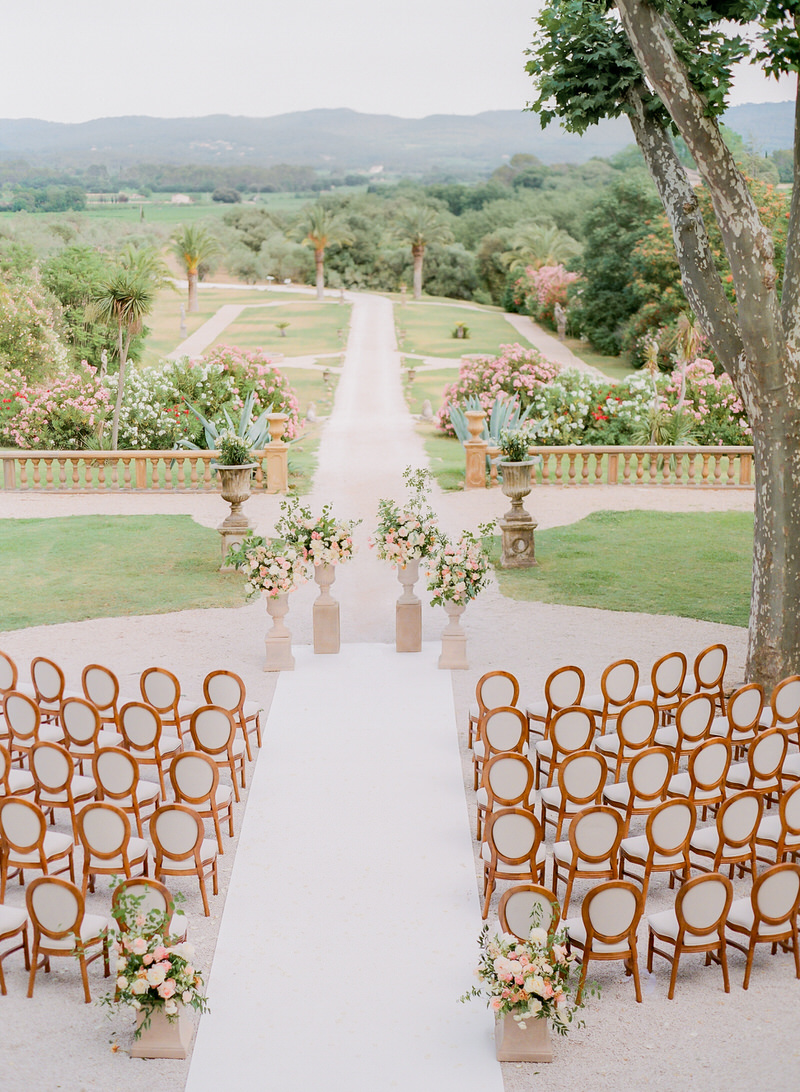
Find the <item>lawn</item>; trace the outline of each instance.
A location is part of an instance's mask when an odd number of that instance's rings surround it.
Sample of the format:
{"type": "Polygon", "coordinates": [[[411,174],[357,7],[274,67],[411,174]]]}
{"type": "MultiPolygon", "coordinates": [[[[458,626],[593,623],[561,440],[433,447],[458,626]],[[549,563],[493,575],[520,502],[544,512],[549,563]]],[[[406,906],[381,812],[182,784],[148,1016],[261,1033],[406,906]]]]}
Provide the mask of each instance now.
{"type": "MultiPolygon", "coordinates": [[[[290,357],[343,351],[349,326],[351,305],[327,301],[309,301],[307,297],[301,301],[281,303],[277,305],[248,307],[217,339],[214,344],[235,345],[242,349],[260,348],[269,353],[280,353],[290,357]],[[284,337],[276,326],[280,321],[289,323],[284,337]]],[[[257,302],[251,297],[250,303],[257,302]]]]}
{"type": "Polygon", "coordinates": [[[637,374],[640,370],[629,364],[623,356],[614,357],[599,353],[592,349],[588,342],[572,338],[565,338],[565,345],[577,356],[587,364],[595,367],[613,380],[621,380],[637,374]]]}
{"type": "Polygon", "coordinates": [[[445,387],[456,380],[458,376],[458,366],[441,368],[430,371],[415,369],[413,382],[408,380],[408,370],[414,367],[414,358],[406,357],[406,366],[403,370],[402,379],[407,404],[411,413],[418,415],[422,413],[423,402],[429,399],[434,415],[438,412],[443,400],[443,394],[445,387]]]}
{"type": "Polygon", "coordinates": [[[456,491],[464,488],[465,470],[465,453],[462,444],[455,438],[446,436],[431,424],[421,423],[417,425],[417,432],[422,436],[431,471],[441,488],[446,491],[456,491]]]}
{"type": "Polygon", "coordinates": [[[0,616],[5,630],[101,617],[154,614],[191,609],[240,606],[244,601],[242,576],[220,573],[220,539],[216,531],[199,526],[188,515],[174,516],[74,516],[66,518],[2,520],[4,578],[0,592],[0,616]]]}
{"type": "Polygon", "coordinates": [[[396,329],[403,333],[401,351],[427,356],[449,357],[457,360],[465,354],[485,354],[498,355],[500,344],[527,343],[502,316],[497,310],[476,309],[476,304],[467,307],[454,304],[444,305],[408,302],[405,306],[395,304],[394,312],[396,329]],[[452,337],[453,328],[460,322],[465,323],[471,334],[466,340],[452,337]]]}
{"type": "Polygon", "coordinates": [[[746,513],[671,513],[607,511],[594,513],[576,524],[536,532],[537,567],[520,570],[499,568],[500,537],[488,540],[502,594],[514,599],[633,612],[678,616],[746,627],[749,617],[754,518],[746,513]]]}

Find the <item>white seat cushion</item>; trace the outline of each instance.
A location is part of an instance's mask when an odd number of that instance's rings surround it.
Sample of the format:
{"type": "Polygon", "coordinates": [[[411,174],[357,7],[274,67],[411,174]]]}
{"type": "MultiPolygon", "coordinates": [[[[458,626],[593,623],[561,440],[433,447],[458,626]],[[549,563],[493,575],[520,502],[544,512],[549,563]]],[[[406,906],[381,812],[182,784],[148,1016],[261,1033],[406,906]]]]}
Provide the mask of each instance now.
{"type": "Polygon", "coordinates": [[[93,756],[97,749],[111,747],[123,746],[123,737],[121,734],[109,729],[101,729],[97,736],[96,744],[70,745],[70,753],[76,756],[93,756]]]}
{"type": "Polygon", "coordinates": [[[475,757],[478,761],[482,761],[485,757],[485,752],[486,750],[484,741],[481,739],[475,739],[473,745],[473,752],[475,757]]]}
{"type": "MultiPolygon", "coordinates": [[[[571,918],[561,923],[561,928],[565,929],[570,939],[583,948],[586,943],[586,930],[582,918],[571,918]]],[[[630,946],[626,938],[620,941],[610,944],[597,941],[593,942],[593,950],[599,953],[610,953],[617,952],[621,954],[627,952],[630,946]]]]}
{"type": "MultiPolygon", "coordinates": [[[[194,857],[193,856],[183,860],[175,860],[165,855],[163,859],[164,866],[170,871],[179,871],[196,872],[194,857]]],[[[204,839],[201,844],[200,851],[200,858],[202,862],[208,862],[217,857],[218,849],[216,840],[212,840],[204,839]]]]}
{"type": "MultiPolygon", "coordinates": [[[[84,943],[96,937],[108,928],[109,923],[106,917],[94,914],[85,914],[81,924],[80,933],[81,939],[84,943]]],[[[72,935],[59,939],[53,939],[42,934],[42,946],[48,949],[71,951],[74,947],[76,937],[72,935]]]]}
{"type": "MultiPolygon", "coordinates": [[[[764,843],[777,846],[781,833],[782,826],[780,816],[776,815],[770,815],[762,819],[759,825],[756,838],[759,843],[764,843]]],[[[800,846],[800,835],[787,834],[785,842],[786,846],[800,846]]]]}
{"type": "MultiPolygon", "coordinates": [[[[690,775],[685,772],[673,776],[670,780],[667,791],[669,796],[689,798],[692,785],[690,775]]],[[[713,789],[709,790],[695,789],[694,800],[699,803],[705,801],[709,801],[713,802],[719,800],[721,793],[721,789],[713,789]]]]}
{"type": "Polygon", "coordinates": [[[692,836],[690,843],[691,848],[704,853],[712,855],[715,853],[719,844],[719,837],[718,832],[715,826],[710,826],[696,831],[692,836]]]}
{"type": "MultiPolygon", "coordinates": [[[[137,837],[130,837],[128,845],[128,859],[130,864],[140,863],[146,857],[149,847],[145,840],[137,837]]],[[[115,868],[121,871],[123,867],[123,859],[121,854],[113,858],[97,858],[91,855],[88,871],[93,872],[92,865],[102,869],[115,868]]]]}
{"type": "Polygon", "coordinates": [[[488,804],[488,793],[484,786],[480,786],[476,793],[476,801],[479,806],[485,808],[488,804]]]}
{"type": "Polygon", "coordinates": [[[477,701],[471,701],[469,707],[469,719],[477,719],[479,715],[479,705],[477,701]]]}
{"type": "MultiPolygon", "coordinates": [[[[571,864],[573,859],[572,847],[569,841],[554,843],[553,850],[553,857],[560,864],[568,868],[571,864]]],[[[578,868],[581,871],[608,871],[610,862],[608,860],[592,863],[581,859],[578,868]]]]}
{"type": "MultiPolygon", "coordinates": [[[[182,741],[176,737],[162,735],[159,744],[159,748],[162,758],[182,750],[182,741]]],[[[132,750],[133,756],[138,759],[155,759],[155,750],[151,748],[143,751],[137,750],[132,750]]]]}
{"type": "MultiPolygon", "coordinates": [[[[44,849],[45,857],[49,860],[72,848],[73,844],[72,836],[51,830],[47,830],[44,837],[44,849]]],[[[12,865],[23,864],[38,864],[40,859],[37,851],[26,853],[18,853],[10,848],[10,860],[12,865]]]]}
{"type": "MultiPolygon", "coordinates": [[[[744,787],[748,785],[750,774],[749,764],[745,762],[736,764],[730,767],[726,780],[726,784],[735,787],[744,787]]],[[[779,786],[778,776],[770,779],[756,778],[751,788],[761,791],[767,791],[771,789],[777,789],[779,786]]]]}
{"type": "MultiPolygon", "coordinates": [[[[677,917],[673,908],[648,916],[648,924],[656,935],[675,941],[677,940],[679,929],[677,917]]],[[[703,947],[718,940],[717,932],[701,935],[691,934],[687,932],[684,936],[684,944],[686,948],[697,947],[703,947]]]]}
{"type": "MultiPolygon", "coordinates": [[[[753,928],[755,917],[750,898],[742,898],[732,902],[727,918],[727,924],[738,927],[749,933],[753,928]]],[[[775,925],[769,925],[762,920],[758,931],[760,936],[763,936],[786,933],[789,926],[788,918],[786,922],[775,925]]]]}
{"type": "MultiPolygon", "coordinates": [[[[638,864],[646,865],[649,849],[646,835],[639,835],[624,839],[620,844],[620,854],[624,853],[626,859],[638,864]]],[[[680,853],[667,855],[656,852],[653,857],[653,866],[660,868],[678,868],[684,865],[684,858],[680,853]]]]}
{"type": "Polygon", "coordinates": [[[782,777],[787,777],[791,779],[795,779],[800,778],[800,753],[789,755],[784,761],[782,771],[782,777]]]}
{"type": "MultiPolygon", "coordinates": [[[[74,798],[84,797],[89,794],[94,794],[97,788],[96,783],[93,779],[87,776],[74,775],[71,782],[72,794],[74,798]]],[[[40,795],[40,802],[45,806],[59,802],[66,803],[68,798],[66,791],[55,793],[51,793],[42,789],[40,795]]]]}
{"type": "Polygon", "coordinates": [[[35,781],[32,774],[27,770],[22,770],[13,768],[9,770],[8,779],[9,788],[12,795],[22,795],[33,790],[35,786],[35,781]]]}
{"type": "Polygon", "coordinates": [[[10,934],[11,932],[20,930],[27,921],[27,915],[25,910],[17,907],[0,904],[0,935],[10,934]]]}
{"type": "Polygon", "coordinates": [[[548,704],[546,700],[535,700],[537,701],[524,702],[524,709],[527,716],[532,719],[546,720],[549,708],[548,704]]]}
{"type": "MultiPolygon", "coordinates": [[[[253,700],[246,700],[243,706],[245,717],[248,720],[255,717],[263,711],[263,704],[253,700]]],[[[476,708],[477,711],[477,703],[474,703],[476,708]]]]}
{"type": "Polygon", "coordinates": [[[542,740],[535,744],[535,750],[538,756],[543,759],[548,760],[552,758],[553,750],[553,745],[551,740],[547,739],[546,740],[542,740]]]}
{"type": "Polygon", "coordinates": [[[599,737],[595,740],[594,745],[595,749],[604,754],[615,755],[619,753],[621,742],[621,738],[616,733],[610,733],[599,737]]]}
{"type": "Polygon", "coordinates": [[[630,785],[626,782],[621,782],[616,784],[612,784],[603,789],[603,794],[604,800],[611,804],[615,804],[627,807],[630,797],[630,785]]]}
{"type": "Polygon", "coordinates": [[[668,725],[658,729],[655,734],[654,741],[654,746],[662,746],[674,749],[677,745],[678,741],[678,731],[676,726],[672,725],[668,725]]]}
{"type": "Polygon", "coordinates": [[[644,684],[637,688],[633,696],[633,701],[647,701],[652,700],[655,692],[651,684],[644,684]]]}
{"type": "MultiPolygon", "coordinates": [[[[504,861],[498,860],[498,870],[501,872],[516,872],[525,873],[529,870],[526,862],[516,865],[509,864],[504,861]]],[[[481,848],[481,857],[487,864],[491,862],[491,850],[488,842],[483,842],[481,848]]],[[[537,865],[541,864],[545,861],[546,852],[544,844],[540,844],[537,850],[535,861],[537,865]]]]}
{"type": "Polygon", "coordinates": [[[584,697],[581,701],[581,707],[590,709],[590,710],[602,713],[605,707],[605,699],[601,691],[584,697]]]}

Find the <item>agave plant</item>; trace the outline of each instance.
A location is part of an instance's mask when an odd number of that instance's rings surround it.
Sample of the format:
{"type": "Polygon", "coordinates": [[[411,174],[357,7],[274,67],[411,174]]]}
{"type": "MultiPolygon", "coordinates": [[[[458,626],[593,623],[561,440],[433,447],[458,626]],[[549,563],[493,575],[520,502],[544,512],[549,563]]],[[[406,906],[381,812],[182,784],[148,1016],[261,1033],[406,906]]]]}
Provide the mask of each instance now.
{"type": "MultiPolygon", "coordinates": [[[[519,429],[529,416],[532,406],[521,412],[519,400],[516,396],[510,398],[499,394],[495,399],[484,427],[482,438],[486,440],[493,446],[500,446],[500,434],[506,430],[511,431],[519,429]]],[[[461,405],[451,404],[449,413],[451,422],[457,437],[462,443],[470,439],[465,411],[484,409],[478,397],[473,395],[468,398],[461,405]]]]}
{"type": "Polygon", "coordinates": [[[252,414],[256,393],[250,392],[246,398],[240,414],[238,424],[234,421],[226,409],[222,411],[225,418],[225,426],[219,427],[205,416],[187,400],[186,405],[202,424],[204,431],[205,446],[196,444],[187,439],[178,440],[178,446],[199,450],[217,450],[220,432],[232,432],[246,441],[251,450],[261,451],[270,441],[267,417],[272,410],[272,403],[254,420],[252,414]]]}

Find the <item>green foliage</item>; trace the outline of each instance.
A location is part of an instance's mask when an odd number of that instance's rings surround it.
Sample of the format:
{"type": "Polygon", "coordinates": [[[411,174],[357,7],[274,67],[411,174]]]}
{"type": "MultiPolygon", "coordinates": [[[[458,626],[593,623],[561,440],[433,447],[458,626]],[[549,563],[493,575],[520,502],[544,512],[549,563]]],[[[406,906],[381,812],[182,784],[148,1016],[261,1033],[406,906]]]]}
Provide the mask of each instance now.
{"type": "Polygon", "coordinates": [[[58,315],[38,276],[32,274],[24,279],[12,277],[0,278],[0,367],[16,369],[31,382],[56,373],[66,362],[68,354],[60,336],[58,315]]]}
{"type": "MultiPolygon", "coordinates": [[[[91,302],[101,283],[111,275],[112,263],[108,257],[93,247],[82,245],[73,245],[60,250],[45,261],[41,268],[42,282],[60,303],[65,330],[65,339],[71,348],[73,361],[85,360],[97,369],[101,367],[101,355],[104,349],[109,357],[114,355],[116,340],[114,331],[91,320],[91,302]]],[[[129,352],[134,359],[138,358],[140,347],[133,341],[129,352]]]]}
{"type": "Polygon", "coordinates": [[[270,403],[257,419],[253,419],[253,409],[255,402],[255,391],[247,394],[237,424],[227,409],[223,407],[222,412],[226,427],[219,430],[215,421],[207,418],[191,403],[187,402],[188,407],[200,422],[203,428],[204,444],[198,444],[186,439],[178,441],[178,446],[194,449],[220,450],[220,461],[226,465],[235,465],[249,461],[249,455],[254,450],[262,450],[269,441],[269,425],[267,416],[271,409],[270,403]]]}

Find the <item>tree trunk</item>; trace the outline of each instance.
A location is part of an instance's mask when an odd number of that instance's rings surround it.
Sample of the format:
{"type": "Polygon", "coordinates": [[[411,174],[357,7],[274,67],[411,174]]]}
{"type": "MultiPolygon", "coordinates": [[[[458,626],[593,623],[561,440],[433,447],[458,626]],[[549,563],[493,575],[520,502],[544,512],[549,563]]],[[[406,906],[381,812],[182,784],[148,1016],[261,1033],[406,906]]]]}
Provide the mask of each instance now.
{"type": "Polygon", "coordinates": [[[420,301],[422,294],[422,282],[423,262],[425,250],[425,246],[412,246],[413,264],[413,298],[420,301]]]}
{"type": "Polygon", "coordinates": [[[187,311],[191,313],[198,311],[198,273],[196,269],[194,270],[187,270],[188,290],[188,298],[187,311]]]}
{"type": "Polygon", "coordinates": [[[315,250],[316,280],[316,300],[324,300],[324,289],[325,285],[324,272],[324,249],[315,250]]]}
{"type": "Polygon", "coordinates": [[[118,340],[119,360],[118,378],[115,405],[113,415],[111,445],[112,450],[118,450],[118,441],[119,421],[124,390],[124,384],[130,333],[123,341],[123,329],[120,323],[118,340]]]}

